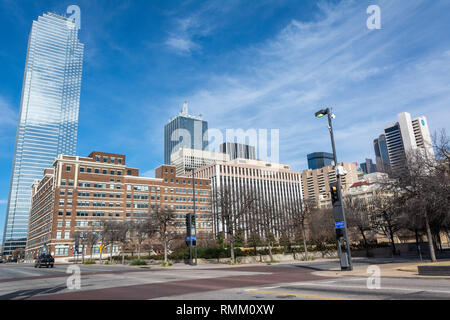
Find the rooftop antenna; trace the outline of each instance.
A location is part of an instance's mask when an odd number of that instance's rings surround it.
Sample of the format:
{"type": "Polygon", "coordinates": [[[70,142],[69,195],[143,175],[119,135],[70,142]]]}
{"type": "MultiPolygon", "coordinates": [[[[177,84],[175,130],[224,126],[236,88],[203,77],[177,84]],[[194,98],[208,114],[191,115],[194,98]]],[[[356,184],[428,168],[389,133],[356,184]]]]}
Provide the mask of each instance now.
{"type": "Polygon", "coordinates": [[[188,114],[188,104],[186,100],[183,105],[183,108],[182,113],[184,114],[188,114]]]}

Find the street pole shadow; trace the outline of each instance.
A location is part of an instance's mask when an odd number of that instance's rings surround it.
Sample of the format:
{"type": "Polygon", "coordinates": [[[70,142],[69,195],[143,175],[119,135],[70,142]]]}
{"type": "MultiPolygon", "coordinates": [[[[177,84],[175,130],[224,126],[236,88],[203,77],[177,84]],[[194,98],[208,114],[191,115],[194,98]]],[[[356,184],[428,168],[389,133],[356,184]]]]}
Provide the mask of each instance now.
{"type": "Polygon", "coordinates": [[[57,293],[67,288],[65,285],[63,286],[51,287],[45,288],[26,290],[21,290],[9,293],[5,295],[0,296],[0,300],[25,300],[30,298],[36,295],[43,294],[50,294],[57,293]]]}

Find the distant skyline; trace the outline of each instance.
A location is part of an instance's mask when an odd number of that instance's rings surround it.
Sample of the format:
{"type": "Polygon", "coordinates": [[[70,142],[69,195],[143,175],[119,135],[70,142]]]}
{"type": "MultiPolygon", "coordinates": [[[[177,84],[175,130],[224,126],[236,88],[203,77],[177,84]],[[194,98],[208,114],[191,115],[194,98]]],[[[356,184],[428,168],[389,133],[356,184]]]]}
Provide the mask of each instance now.
{"type": "Polygon", "coordinates": [[[120,1],[110,0],[86,1],[0,0],[0,58],[3,64],[0,73],[0,232],[3,232],[28,39],[32,21],[45,12],[64,14],[68,5],[77,4],[81,10],[80,41],[85,44],[85,53],[80,107],[77,154],[85,156],[94,150],[125,154],[129,165],[141,169],[142,174],[152,176],[154,168],[164,162],[164,125],[179,112],[184,101],[188,101],[190,113],[203,115],[210,128],[280,129],[280,161],[297,170],[307,169],[307,154],[319,151],[331,152],[326,120],[314,118],[314,112],[323,107],[332,107],[337,116],[334,122],[338,161],[360,162],[367,158],[375,159],[373,143],[385,126],[395,122],[398,113],[406,111],[414,117],[426,115],[432,133],[441,128],[449,129],[450,109],[450,40],[447,34],[450,27],[450,2],[421,0],[401,1],[276,0],[248,1],[244,0],[216,1],[120,1]],[[366,7],[375,3],[381,7],[381,30],[368,30],[366,7]]]}

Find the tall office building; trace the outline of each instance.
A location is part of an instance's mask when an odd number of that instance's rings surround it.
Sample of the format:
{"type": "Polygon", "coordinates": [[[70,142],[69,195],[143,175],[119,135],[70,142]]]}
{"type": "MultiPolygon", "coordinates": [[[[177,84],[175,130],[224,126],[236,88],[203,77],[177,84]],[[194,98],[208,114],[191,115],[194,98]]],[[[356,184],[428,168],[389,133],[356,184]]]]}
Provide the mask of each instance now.
{"type": "Polygon", "coordinates": [[[362,171],[366,174],[368,174],[372,173],[377,172],[377,168],[375,164],[373,164],[372,159],[368,159],[366,158],[364,162],[360,164],[360,167],[362,171]]]}
{"type": "Polygon", "coordinates": [[[389,172],[390,170],[390,163],[389,156],[387,148],[386,140],[386,136],[382,133],[378,138],[374,139],[374,142],[373,142],[376,159],[376,163],[377,171],[380,172],[389,172]]]}
{"type": "Polygon", "coordinates": [[[386,144],[389,157],[389,164],[392,171],[397,171],[404,168],[406,159],[408,152],[421,148],[430,157],[434,159],[434,153],[430,134],[426,118],[423,116],[413,119],[411,119],[410,113],[405,112],[398,114],[398,122],[397,122],[385,127],[386,144]]]}
{"type": "Polygon", "coordinates": [[[201,115],[197,116],[189,115],[188,110],[187,102],[185,102],[182,111],[180,111],[178,116],[168,121],[170,122],[164,126],[164,164],[170,164],[172,154],[182,148],[187,148],[199,150],[204,150],[208,151],[208,134],[207,136],[208,125],[206,121],[203,121],[201,115]]]}
{"type": "MultiPolygon", "coordinates": [[[[301,175],[302,191],[302,198],[306,200],[309,199],[317,203],[318,207],[327,207],[331,205],[331,197],[329,183],[337,181],[336,172],[335,168],[330,165],[317,169],[310,169],[302,171],[301,175]]],[[[343,162],[338,164],[343,166],[347,174],[341,177],[341,186],[344,193],[347,190],[349,186],[358,181],[358,175],[356,163],[343,162]]]]}
{"type": "Polygon", "coordinates": [[[56,157],[60,154],[74,155],[76,151],[77,132],[84,45],[79,42],[78,35],[78,30],[75,23],[64,17],[51,13],[46,13],[33,22],[29,38],[22,91],[20,112],[17,132],[4,235],[3,250],[3,255],[10,255],[15,248],[25,248],[26,243],[31,197],[31,188],[35,179],[41,178],[45,168],[51,167],[56,157]]]}
{"type": "Polygon", "coordinates": [[[256,150],[254,146],[251,146],[246,144],[231,142],[225,142],[220,145],[220,152],[228,154],[231,160],[233,160],[237,158],[256,160],[256,150]]]}
{"type": "Polygon", "coordinates": [[[328,166],[333,165],[334,161],[334,158],[332,153],[322,152],[316,152],[307,155],[308,163],[308,168],[312,170],[319,169],[328,166]]]}

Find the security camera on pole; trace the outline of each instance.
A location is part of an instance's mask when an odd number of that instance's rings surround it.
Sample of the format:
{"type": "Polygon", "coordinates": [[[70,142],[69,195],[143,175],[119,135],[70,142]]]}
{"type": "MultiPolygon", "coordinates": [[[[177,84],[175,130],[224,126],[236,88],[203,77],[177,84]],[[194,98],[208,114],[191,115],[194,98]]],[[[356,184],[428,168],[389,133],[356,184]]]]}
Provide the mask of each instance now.
{"type": "Polygon", "coordinates": [[[338,165],[333,133],[332,120],[335,116],[328,107],[315,113],[316,118],[321,118],[326,114],[328,117],[328,126],[330,134],[334,160],[334,165],[336,172],[337,181],[330,184],[330,190],[334,216],[335,220],[335,224],[337,244],[341,267],[341,270],[353,270],[352,264],[350,246],[348,235],[343,202],[341,188],[341,176],[344,176],[346,173],[343,167],[338,165]]]}

